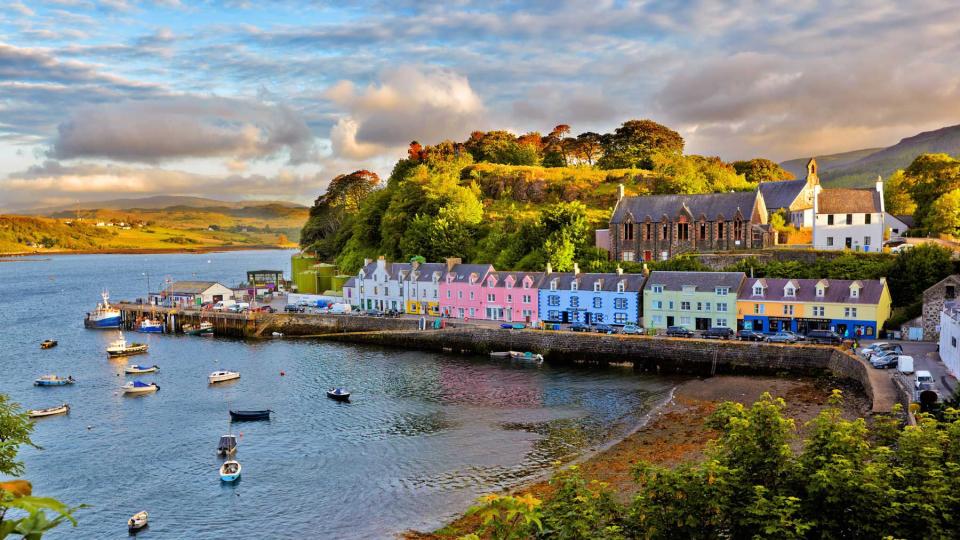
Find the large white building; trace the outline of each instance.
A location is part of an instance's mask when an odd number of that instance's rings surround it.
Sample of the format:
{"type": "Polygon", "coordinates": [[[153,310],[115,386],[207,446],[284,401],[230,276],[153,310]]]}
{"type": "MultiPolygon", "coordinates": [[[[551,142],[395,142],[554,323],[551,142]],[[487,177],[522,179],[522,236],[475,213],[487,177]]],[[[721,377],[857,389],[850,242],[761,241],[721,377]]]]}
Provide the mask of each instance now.
{"type": "Polygon", "coordinates": [[[813,243],[815,249],[826,250],[839,250],[848,249],[857,251],[876,252],[882,251],[885,228],[884,222],[883,181],[878,178],[874,189],[859,189],[839,188],[825,189],[815,185],[814,210],[813,243]]]}
{"type": "Polygon", "coordinates": [[[954,301],[945,303],[940,315],[939,342],[939,355],[950,373],[956,378],[960,378],[960,306],[954,301]]]}
{"type": "Polygon", "coordinates": [[[388,263],[382,255],[376,261],[366,260],[364,267],[358,271],[352,290],[356,291],[357,305],[362,309],[374,309],[384,311],[389,310],[404,311],[405,293],[404,280],[409,274],[411,267],[411,263],[388,263]]]}

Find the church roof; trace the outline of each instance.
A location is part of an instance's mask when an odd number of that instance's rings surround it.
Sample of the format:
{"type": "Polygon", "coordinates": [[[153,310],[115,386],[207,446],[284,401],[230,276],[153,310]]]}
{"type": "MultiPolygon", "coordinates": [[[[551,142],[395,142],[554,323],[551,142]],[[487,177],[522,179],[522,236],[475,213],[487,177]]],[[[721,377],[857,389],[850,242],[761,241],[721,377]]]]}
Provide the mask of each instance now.
{"type": "Polygon", "coordinates": [[[782,208],[788,209],[793,202],[801,193],[807,183],[807,179],[798,179],[800,180],[760,182],[759,187],[760,191],[763,196],[766,207],[772,211],[782,208]]]}
{"type": "Polygon", "coordinates": [[[749,220],[759,193],[755,192],[741,192],[686,195],[660,195],[625,197],[619,201],[611,219],[612,223],[621,223],[625,221],[628,214],[632,215],[635,222],[641,222],[648,217],[653,221],[659,221],[663,215],[675,218],[685,206],[689,210],[695,219],[703,215],[712,220],[721,215],[726,219],[732,219],[739,210],[744,219],[749,220]]]}

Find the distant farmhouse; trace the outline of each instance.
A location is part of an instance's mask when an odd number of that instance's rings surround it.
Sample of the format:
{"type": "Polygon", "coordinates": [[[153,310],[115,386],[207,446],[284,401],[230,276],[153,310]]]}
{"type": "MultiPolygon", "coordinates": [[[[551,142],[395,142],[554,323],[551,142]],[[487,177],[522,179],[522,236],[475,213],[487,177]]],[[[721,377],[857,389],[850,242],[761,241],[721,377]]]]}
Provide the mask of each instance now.
{"type": "Polygon", "coordinates": [[[841,250],[846,249],[869,252],[878,252],[883,250],[885,228],[884,221],[885,216],[884,205],[883,181],[879,176],[873,189],[855,189],[843,188],[823,189],[817,186],[814,202],[813,248],[820,250],[841,250]]]}

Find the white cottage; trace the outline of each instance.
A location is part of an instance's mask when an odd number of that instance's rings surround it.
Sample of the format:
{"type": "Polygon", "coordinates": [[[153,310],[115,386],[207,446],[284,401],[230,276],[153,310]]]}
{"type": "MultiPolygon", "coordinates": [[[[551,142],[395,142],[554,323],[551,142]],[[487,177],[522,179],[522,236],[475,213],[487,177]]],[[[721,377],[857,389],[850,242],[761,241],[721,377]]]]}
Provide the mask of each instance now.
{"type": "Polygon", "coordinates": [[[884,221],[883,182],[879,177],[873,189],[853,189],[843,188],[823,189],[817,184],[814,205],[813,245],[815,249],[826,250],[839,250],[848,249],[857,251],[876,252],[882,251],[885,230],[884,221]]]}
{"type": "Polygon", "coordinates": [[[389,263],[381,255],[376,261],[366,260],[364,267],[359,270],[355,282],[358,301],[357,305],[362,309],[391,310],[404,311],[405,295],[403,281],[410,271],[411,263],[389,263]]]}

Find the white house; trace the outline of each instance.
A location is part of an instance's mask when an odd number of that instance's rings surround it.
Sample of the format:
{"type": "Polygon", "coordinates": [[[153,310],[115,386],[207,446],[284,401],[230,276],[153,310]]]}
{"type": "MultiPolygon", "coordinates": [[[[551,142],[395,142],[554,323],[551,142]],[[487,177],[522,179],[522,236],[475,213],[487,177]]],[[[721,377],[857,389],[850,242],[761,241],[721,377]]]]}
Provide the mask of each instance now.
{"type": "Polygon", "coordinates": [[[901,240],[905,237],[905,233],[914,226],[914,221],[913,216],[907,215],[893,215],[885,212],[884,218],[885,226],[889,232],[889,241],[894,241],[901,240]]]}
{"type": "Polygon", "coordinates": [[[411,262],[410,268],[401,284],[404,288],[404,296],[406,297],[405,312],[410,314],[439,315],[439,291],[440,283],[447,269],[446,263],[427,263],[411,262]]]}
{"type": "Polygon", "coordinates": [[[955,302],[946,302],[940,316],[939,356],[951,374],[956,378],[960,378],[960,342],[960,310],[960,306],[955,302]]]}
{"type": "Polygon", "coordinates": [[[180,281],[170,283],[168,287],[159,293],[150,293],[150,303],[177,306],[190,305],[194,306],[210,302],[216,303],[225,300],[231,300],[235,299],[234,291],[221,283],[209,281],[180,281]]]}
{"type": "Polygon", "coordinates": [[[838,250],[849,249],[858,251],[879,252],[883,248],[885,227],[884,223],[883,182],[879,177],[874,189],[859,189],[839,188],[825,189],[815,185],[814,210],[813,243],[815,249],[826,250],[838,250]]]}
{"type": "Polygon", "coordinates": [[[358,306],[362,309],[391,310],[404,311],[405,291],[402,281],[409,275],[411,263],[388,263],[382,255],[375,261],[366,260],[364,267],[359,270],[354,284],[357,292],[358,306]]]}

